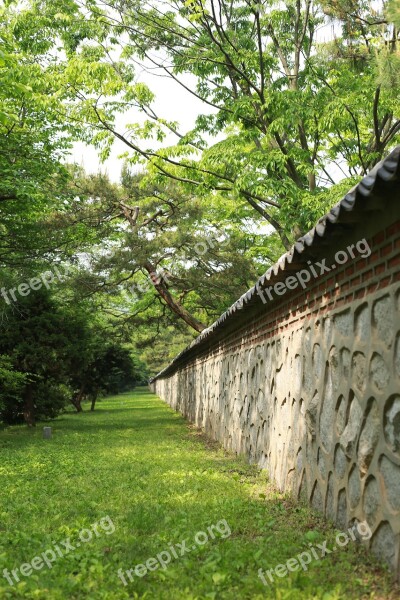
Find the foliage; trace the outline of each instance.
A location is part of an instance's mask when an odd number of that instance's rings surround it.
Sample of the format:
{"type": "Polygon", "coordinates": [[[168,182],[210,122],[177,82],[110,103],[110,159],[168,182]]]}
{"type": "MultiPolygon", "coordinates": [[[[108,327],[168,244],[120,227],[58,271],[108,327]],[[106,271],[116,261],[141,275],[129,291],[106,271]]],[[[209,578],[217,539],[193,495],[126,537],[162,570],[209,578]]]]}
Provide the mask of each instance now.
{"type": "Polygon", "coordinates": [[[121,393],[132,389],[138,384],[147,384],[144,364],[143,366],[138,359],[135,364],[132,359],[130,350],[114,344],[108,344],[103,348],[101,352],[95,359],[93,366],[93,370],[96,376],[98,388],[108,395],[121,393]]]}
{"type": "Polygon", "coordinates": [[[86,250],[84,260],[78,259],[72,283],[78,296],[101,293],[103,308],[129,328],[137,341],[146,329],[149,344],[158,332],[161,336],[172,325],[176,331],[184,331],[178,324],[180,319],[198,331],[211,322],[251,285],[256,277],[279,257],[279,249],[270,244],[268,260],[262,246],[265,237],[254,232],[255,224],[246,210],[238,211],[222,198],[211,205],[204,204],[197,196],[187,196],[175,182],[156,185],[144,175],[133,175],[125,167],[121,185],[113,184],[103,175],[87,176],[82,173],[75,178],[76,204],[73,211],[64,214],[62,220],[65,227],[72,221],[81,223],[89,229],[95,227],[98,243],[93,244],[93,235],[86,236],[89,242],[78,250],[80,255],[86,250]],[[219,220],[226,214],[227,224],[221,227],[219,220]]]}
{"type": "Polygon", "coordinates": [[[184,194],[195,195],[208,202],[221,193],[240,209],[246,203],[276,230],[284,247],[288,248],[295,237],[307,229],[325,207],[325,190],[345,176],[355,177],[366,173],[398,138],[400,127],[397,98],[399,90],[397,76],[388,81],[390,60],[398,48],[397,30],[383,17],[383,5],[372,8],[362,2],[327,0],[320,3],[311,0],[291,1],[283,5],[267,0],[258,3],[241,0],[230,2],[213,0],[207,5],[199,1],[165,4],[162,9],[157,2],[132,0],[128,2],[93,0],[81,2],[34,0],[17,15],[14,9],[9,9],[22,35],[34,36],[49,48],[59,45],[65,55],[58,65],[58,75],[71,94],[64,107],[66,121],[82,123],[81,138],[95,143],[105,158],[116,138],[125,143],[129,163],[146,162],[154,182],[164,186],[166,178],[178,181],[184,194]],[[190,132],[182,132],[179,125],[158,114],[154,105],[154,95],[146,83],[136,81],[139,69],[167,76],[203,102],[205,109],[190,132]],[[129,111],[134,120],[121,129],[117,124],[117,114],[129,111]],[[318,32],[334,21],[334,33],[330,39],[322,41],[318,32]]]}
{"type": "Polygon", "coordinates": [[[104,332],[93,319],[91,312],[84,304],[76,305],[66,302],[62,303],[45,288],[19,299],[18,303],[7,306],[3,313],[0,342],[0,381],[2,385],[0,399],[0,420],[11,425],[25,420],[28,425],[34,425],[37,419],[53,418],[63,410],[68,402],[73,399],[74,384],[79,388],[87,384],[86,392],[94,401],[100,393],[115,393],[133,387],[137,381],[143,380],[144,365],[133,362],[129,351],[116,343],[104,343],[104,332]]]}
{"type": "MultiPolygon", "coordinates": [[[[153,374],[194,336],[187,330],[202,331],[251,285],[303,233],[399,140],[399,0],[373,6],[354,0],[291,0],[284,5],[270,0],[222,0],[175,2],[100,0],[19,0],[6,3],[0,10],[0,265],[4,287],[64,261],[72,268],[64,299],[58,296],[56,304],[68,312],[74,302],[83,312],[88,301],[108,331],[113,328],[122,344],[133,344],[135,360],[146,359],[153,374]],[[158,111],[148,72],[165,76],[202,102],[203,108],[189,132],[158,111]],[[80,167],[64,164],[73,141],[80,140],[95,146],[102,158],[108,157],[116,138],[126,146],[121,184],[112,184],[105,175],[87,176],[80,167]],[[331,27],[332,35],[320,36],[331,27]]],[[[78,397],[84,384],[103,393],[90,366],[103,358],[91,323],[80,336],[81,351],[68,358],[82,382],[64,380],[64,373],[56,385],[71,385],[78,397]]],[[[10,373],[28,373],[13,362],[10,373]]]]}
{"type": "Polygon", "coordinates": [[[7,401],[18,401],[21,397],[22,392],[27,376],[23,373],[14,370],[10,357],[2,355],[0,355],[0,414],[3,413],[6,407],[7,401]]]}
{"type": "MultiPolygon", "coordinates": [[[[13,3],[0,7],[0,217],[0,265],[21,266],[21,255],[25,263],[33,259],[43,258],[46,246],[46,237],[41,230],[42,220],[48,212],[63,205],[58,194],[65,185],[67,173],[62,161],[70,149],[70,131],[66,122],[60,115],[59,106],[63,97],[63,90],[54,77],[54,58],[42,55],[50,48],[44,41],[30,37],[13,16],[13,3]],[[14,241],[10,248],[10,237],[14,241]]],[[[47,247],[53,245],[47,241],[47,247]]]]}
{"type": "Polygon", "coordinates": [[[53,417],[65,406],[66,398],[64,386],[68,370],[68,363],[71,359],[71,347],[74,343],[79,343],[81,323],[75,318],[71,320],[71,312],[56,305],[47,291],[42,289],[26,297],[21,298],[18,304],[7,307],[3,315],[2,334],[0,341],[0,352],[7,355],[14,371],[25,374],[24,385],[17,398],[13,395],[7,395],[5,408],[0,418],[7,423],[19,422],[23,417],[28,424],[33,425],[36,417],[53,417]]]}
{"type": "Polygon", "coordinates": [[[129,349],[115,343],[105,343],[100,330],[96,335],[92,335],[89,341],[91,347],[86,349],[80,345],[80,359],[72,371],[72,376],[70,380],[70,386],[79,393],[80,403],[84,399],[90,399],[93,403],[100,396],[120,393],[132,389],[138,384],[145,384],[147,380],[147,372],[146,367],[138,357],[134,360],[129,349]]]}

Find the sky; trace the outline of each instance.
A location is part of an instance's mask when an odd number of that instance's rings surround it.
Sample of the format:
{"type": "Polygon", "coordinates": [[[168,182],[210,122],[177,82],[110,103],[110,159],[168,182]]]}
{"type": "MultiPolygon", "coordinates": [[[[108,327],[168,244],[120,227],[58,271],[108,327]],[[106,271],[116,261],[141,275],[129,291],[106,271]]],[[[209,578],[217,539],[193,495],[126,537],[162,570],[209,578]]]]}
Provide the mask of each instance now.
{"type": "MultiPolygon", "coordinates": [[[[199,113],[210,113],[210,107],[185,90],[182,86],[171,79],[143,71],[137,78],[137,83],[142,82],[149,86],[151,90],[156,96],[153,107],[157,115],[166,119],[180,122],[180,131],[185,133],[192,128],[199,113]]],[[[100,170],[107,173],[113,182],[118,182],[124,161],[117,156],[130,149],[121,141],[115,140],[110,158],[105,163],[100,163],[96,149],[81,142],[74,144],[71,161],[82,165],[88,173],[95,173],[100,170]]],[[[117,130],[123,132],[125,123],[141,122],[143,118],[139,110],[133,110],[117,117],[117,130]]],[[[164,142],[173,144],[177,143],[177,138],[171,134],[164,142]]],[[[194,85],[193,77],[186,76],[185,85],[194,85]]]]}
{"type": "MultiPolygon", "coordinates": [[[[154,71],[144,69],[137,74],[136,83],[144,82],[156,96],[153,107],[157,115],[169,120],[176,121],[180,124],[180,131],[185,133],[193,127],[196,117],[202,113],[206,114],[213,110],[207,104],[202,102],[169,77],[157,75],[154,71]]],[[[127,146],[122,141],[116,140],[113,147],[110,158],[101,164],[95,147],[79,142],[74,144],[71,160],[83,166],[86,172],[95,173],[100,170],[107,173],[111,181],[118,183],[124,159],[118,159],[119,155],[128,150],[127,146]]],[[[134,122],[142,122],[143,117],[138,109],[119,116],[116,121],[118,131],[124,132],[124,124],[134,122]]],[[[333,38],[335,28],[331,23],[319,27],[316,37],[320,43],[333,38]]],[[[189,74],[182,77],[184,85],[194,88],[196,84],[195,78],[189,74]]],[[[171,134],[164,142],[165,145],[177,143],[177,138],[171,134]]]]}

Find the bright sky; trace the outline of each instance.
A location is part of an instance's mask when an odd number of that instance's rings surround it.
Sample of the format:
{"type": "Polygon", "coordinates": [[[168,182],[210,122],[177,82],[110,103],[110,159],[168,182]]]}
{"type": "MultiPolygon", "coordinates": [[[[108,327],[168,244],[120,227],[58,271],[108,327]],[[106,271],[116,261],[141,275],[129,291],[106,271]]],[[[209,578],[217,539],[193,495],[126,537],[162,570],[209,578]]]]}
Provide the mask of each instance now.
{"type": "MultiPolygon", "coordinates": [[[[156,97],[153,107],[157,115],[168,120],[175,121],[180,124],[180,132],[185,133],[193,127],[196,117],[202,113],[206,114],[213,110],[210,106],[202,102],[169,77],[159,76],[153,72],[144,70],[137,73],[137,82],[142,82],[147,84],[156,97]]],[[[115,140],[110,158],[101,164],[96,149],[81,143],[75,143],[72,155],[72,161],[82,165],[88,173],[102,172],[106,171],[112,181],[118,182],[124,160],[117,157],[129,149],[123,142],[115,140]]],[[[143,116],[138,109],[121,115],[117,120],[117,130],[123,133],[125,129],[125,123],[142,122],[143,116]]],[[[319,27],[316,38],[321,43],[333,38],[335,26],[331,23],[319,27]]],[[[186,86],[194,88],[196,82],[193,76],[185,75],[182,80],[186,86]]],[[[177,138],[171,134],[165,139],[164,144],[173,144],[177,143],[177,138]]]]}
{"type": "MultiPolygon", "coordinates": [[[[168,120],[180,122],[180,132],[185,133],[193,127],[196,117],[201,113],[210,113],[210,106],[203,103],[171,79],[154,75],[144,71],[137,78],[137,82],[143,82],[147,84],[156,97],[153,107],[157,115],[168,120]]],[[[96,149],[81,142],[74,144],[72,160],[83,166],[88,173],[102,172],[106,171],[112,181],[118,182],[123,162],[124,161],[117,156],[130,149],[122,142],[116,139],[110,158],[105,163],[100,163],[96,149]]],[[[117,120],[117,130],[123,133],[125,123],[141,122],[143,118],[138,110],[133,110],[120,116],[117,120]]],[[[164,144],[173,144],[177,143],[177,138],[172,135],[164,140],[164,144]]],[[[194,77],[185,76],[185,85],[193,85],[194,77]]]]}

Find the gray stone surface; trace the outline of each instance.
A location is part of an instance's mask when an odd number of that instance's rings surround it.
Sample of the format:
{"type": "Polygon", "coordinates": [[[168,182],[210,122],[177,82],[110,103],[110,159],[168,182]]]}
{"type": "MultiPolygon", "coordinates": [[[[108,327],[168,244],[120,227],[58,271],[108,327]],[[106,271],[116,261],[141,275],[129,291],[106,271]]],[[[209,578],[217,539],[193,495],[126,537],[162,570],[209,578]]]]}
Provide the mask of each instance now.
{"type": "Polygon", "coordinates": [[[318,481],[316,481],[314,485],[314,486],[311,498],[311,504],[314,508],[320,512],[323,512],[324,508],[323,504],[323,500],[318,481]]]}
{"type": "Polygon", "coordinates": [[[356,389],[362,394],[364,393],[368,379],[367,364],[365,356],[362,352],[357,352],[353,353],[352,362],[352,375],[353,383],[356,389]]]}
{"type": "Polygon", "coordinates": [[[323,480],[325,480],[327,476],[327,472],[326,463],[323,450],[320,447],[318,450],[318,460],[317,458],[319,471],[323,480]]]}
{"type": "Polygon", "coordinates": [[[347,461],[345,453],[342,447],[338,443],[335,449],[334,462],[335,473],[339,478],[343,478],[346,472],[347,466],[347,461]]]}
{"type": "Polygon", "coordinates": [[[393,452],[400,454],[400,395],[395,395],[389,399],[385,408],[384,422],[384,431],[386,440],[388,445],[393,452]]]}
{"type": "Polygon", "coordinates": [[[322,398],[322,407],[320,410],[320,419],[319,426],[321,439],[321,443],[327,452],[331,452],[333,447],[333,440],[334,432],[332,427],[332,423],[335,417],[335,409],[336,401],[333,388],[331,375],[331,371],[328,370],[327,382],[326,382],[324,394],[322,398]]]}
{"type": "Polygon", "coordinates": [[[395,464],[385,456],[383,455],[380,460],[380,471],[383,478],[387,498],[390,505],[393,510],[400,511],[400,466],[395,464]]]}
{"type": "Polygon", "coordinates": [[[359,341],[363,343],[367,343],[370,339],[371,334],[370,331],[370,317],[369,313],[370,311],[369,306],[366,302],[356,310],[355,315],[355,334],[359,341]]]}
{"type": "Polygon", "coordinates": [[[350,378],[351,370],[351,355],[350,351],[346,348],[341,348],[341,352],[342,374],[345,379],[349,379],[350,378]]]}
{"type": "Polygon", "coordinates": [[[335,520],[335,485],[333,475],[334,474],[330,473],[328,478],[328,482],[326,498],[326,511],[325,513],[327,518],[331,520],[335,520]]]}
{"type": "Polygon", "coordinates": [[[400,377],[400,335],[398,335],[396,340],[394,357],[395,371],[398,377],[400,377]]]}
{"type": "Polygon", "coordinates": [[[377,402],[374,399],[370,405],[369,410],[364,423],[359,440],[358,451],[358,462],[360,469],[363,474],[366,474],[373,457],[375,449],[378,443],[381,432],[381,426],[377,402]]]}
{"type": "Polygon", "coordinates": [[[370,375],[372,382],[379,391],[384,390],[387,386],[389,382],[390,378],[390,372],[383,359],[379,354],[375,353],[372,358],[370,365],[370,375]]]}
{"type": "Polygon", "coordinates": [[[351,458],[355,450],[362,420],[362,408],[360,403],[356,396],[354,396],[350,401],[349,418],[345,429],[341,438],[341,444],[347,456],[351,458]]]}
{"type": "Polygon", "coordinates": [[[357,465],[355,464],[352,468],[349,476],[348,485],[348,494],[350,507],[353,509],[357,506],[360,500],[361,496],[360,473],[357,465]]]}
{"type": "Polygon", "coordinates": [[[337,507],[336,523],[340,529],[346,529],[348,524],[347,506],[346,493],[345,488],[339,491],[337,507]]]}
{"type": "Polygon", "coordinates": [[[323,339],[325,346],[329,348],[331,344],[332,336],[332,321],[330,317],[325,317],[323,320],[322,330],[323,332],[323,339]]]}
{"type": "Polygon", "coordinates": [[[347,401],[342,394],[339,398],[336,408],[336,430],[339,437],[343,432],[345,428],[346,424],[347,414],[347,401]]]}
{"type": "Polygon", "coordinates": [[[46,439],[51,439],[52,435],[52,428],[50,427],[44,427],[43,430],[43,438],[46,439]]]}
{"type": "Polygon", "coordinates": [[[312,358],[314,375],[315,380],[319,380],[322,375],[324,371],[325,363],[323,353],[320,344],[315,344],[313,350],[313,354],[312,358]]]}
{"type": "Polygon", "coordinates": [[[306,409],[306,422],[307,428],[312,437],[315,437],[317,428],[317,418],[320,406],[320,399],[317,391],[315,393],[308,406],[306,409]]]}
{"type": "Polygon", "coordinates": [[[297,454],[297,458],[296,467],[298,473],[300,473],[302,471],[303,465],[303,452],[302,448],[300,448],[297,454]]]}
{"type": "Polygon", "coordinates": [[[388,522],[382,522],[373,535],[371,543],[371,547],[374,553],[394,568],[395,566],[396,548],[397,544],[393,530],[388,522]]]}
{"type": "Polygon", "coordinates": [[[281,490],[292,490],[334,521],[339,529],[346,529],[349,522],[367,522],[373,533],[373,542],[367,542],[378,555],[391,562],[399,561],[400,518],[400,285],[396,283],[351,304],[344,310],[330,311],[328,315],[309,315],[305,320],[279,321],[280,333],[269,337],[260,333],[256,342],[252,326],[237,332],[236,347],[226,346],[222,338],[207,354],[182,365],[173,375],[157,379],[153,386],[154,391],[214,439],[219,440],[224,446],[266,469],[271,479],[281,490]]]}
{"type": "Polygon", "coordinates": [[[363,504],[364,512],[368,522],[373,525],[376,521],[378,511],[380,503],[381,503],[379,487],[376,479],[372,476],[370,476],[367,481],[365,486],[363,504]]]}
{"type": "Polygon", "coordinates": [[[391,299],[389,295],[385,295],[374,302],[372,311],[373,317],[372,321],[378,337],[381,341],[382,340],[389,348],[392,342],[395,329],[392,310],[393,307],[391,299]]]}
{"type": "Polygon", "coordinates": [[[337,313],[334,318],[334,325],[336,329],[341,335],[346,336],[351,336],[353,333],[353,318],[350,309],[346,309],[345,311],[337,313]]]}

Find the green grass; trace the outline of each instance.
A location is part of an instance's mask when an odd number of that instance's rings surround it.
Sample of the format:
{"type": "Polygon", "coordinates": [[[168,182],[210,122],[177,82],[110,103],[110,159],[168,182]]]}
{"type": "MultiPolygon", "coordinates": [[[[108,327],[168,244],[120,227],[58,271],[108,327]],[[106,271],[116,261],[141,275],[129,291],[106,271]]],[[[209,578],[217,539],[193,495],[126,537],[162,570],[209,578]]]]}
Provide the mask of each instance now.
{"type": "Polygon", "coordinates": [[[53,422],[53,439],[43,441],[41,425],[34,432],[19,426],[0,432],[0,599],[83,600],[161,599],[165,600],[226,599],[286,599],[290,600],[384,598],[398,598],[398,588],[391,585],[391,575],[353,541],[342,550],[313,562],[307,571],[295,571],[266,587],[257,576],[258,569],[270,569],[307,549],[309,545],[327,541],[332,548],[337,531],[304,506],[299,506],[268,483],[264,473],[225,452],[194,429],[156,397],[143,389],[100,402],[95,413],[66,414],[53,422]],[[69,537],[75,545],[79,532],[107,516],[112,519],[116,531],[110,535],[97,529],[103,534],[54,562],[53,569],[43,568],[12,586],[2,577],[3,569],[15,569],[69,537]],[[231,531],[229,538],[218,536],[182,557],[172,560],[167,569],[160,568],[134,580],[126,588],[116,574],[119,569],[128,570],[187,538],[190,548],[196,533],[225,519],[231,531]]]}

